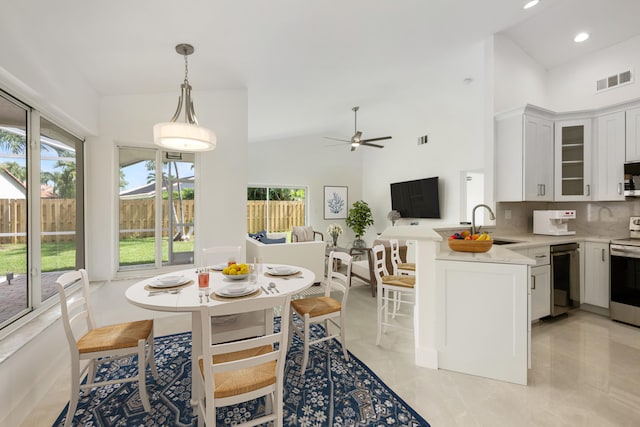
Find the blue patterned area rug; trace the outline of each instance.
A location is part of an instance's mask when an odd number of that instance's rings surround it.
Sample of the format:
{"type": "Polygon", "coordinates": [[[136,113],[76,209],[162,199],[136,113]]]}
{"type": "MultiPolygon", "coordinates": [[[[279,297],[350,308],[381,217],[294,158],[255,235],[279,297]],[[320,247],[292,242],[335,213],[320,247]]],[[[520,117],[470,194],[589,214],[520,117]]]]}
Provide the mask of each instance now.
{"type": "MultiPolygon", "coordinates": [[[[304,377],[299,373],[302,359],[302,341],[295,335],[285,366],[284,415],[284,425],[310,427],[319,426],[430,426],[427,422],[389,388],[364,364],[350,353],[349,362],[344,359],[341,346],[333,339],[311,347],[310,362],[304,377]]],[[[74,419],[74,426],[126,427],[133,426],[197,426],[197,417],[193,416],[190,403],[191,387],[191,333],[184,333],[155,338],[155,356],[159,377],[157,381],[147,372],[147,389],[151,404],[151,412],[145,412],[139,398],[137,383],[116,384],[95,389],[81,394],[74,419]]],[[[264,413],[264,399],[258,399],[245,403],[217,410],[217,423],[221,426],[230,426],[264,413]]],[[[109,379],[135,374],[137,355],[127,359],[101,366],[98,373],[98,377],[109,379]]],[[[53,427],[63,426],[67,410],[66,406],[53,427]]],[[[320,325],[312,327],[312,335],[324,334],[324,329],[320,325]]],[[[276,319],[276,329],[280,325],[276,319]]]]}

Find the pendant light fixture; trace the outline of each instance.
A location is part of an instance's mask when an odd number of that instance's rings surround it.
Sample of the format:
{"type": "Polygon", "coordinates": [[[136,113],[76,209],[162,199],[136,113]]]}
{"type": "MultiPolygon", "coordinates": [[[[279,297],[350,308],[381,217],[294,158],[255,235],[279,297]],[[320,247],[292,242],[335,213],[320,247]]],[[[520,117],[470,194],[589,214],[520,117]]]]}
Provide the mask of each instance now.
{"type": "Polygon", "coordinates": [[[194,52],[193,46],[186,44],[180,44],[175,47],[177,53],[184,56],[185,66],[185,72],[184,81],[181,85],[181,94],[179,98],[176,112],[169,122],[159,123],[155,124],[153,128],[154,143],[162,148],[169,149],[176,151],[188,151],[192,152],[205,151],[209,151],[215,149],[216,143],[216,135],[210,129],[200,126],[196,117],[194,110],[193,102],[191,98],[191,87],[188,81],[188,61],[187,57],[194,52]],[[184,106],[184,122],[177,121],[181,114],[184,106]]]}

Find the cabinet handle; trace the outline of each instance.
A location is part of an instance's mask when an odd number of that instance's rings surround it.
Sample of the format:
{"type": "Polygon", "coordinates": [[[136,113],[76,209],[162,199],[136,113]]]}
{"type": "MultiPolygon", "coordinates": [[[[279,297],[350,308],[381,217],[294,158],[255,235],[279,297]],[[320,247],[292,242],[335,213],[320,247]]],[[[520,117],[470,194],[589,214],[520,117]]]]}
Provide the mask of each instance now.
{"type": "Polygon", "coordinates": [[[623,194],[622,189],[623,187],[621,182],[619,182],[618,185],[618,194],[621,195],[623,194]]]}
{"type": "Polygon", "coordinates": [[[588,183],[586,186],[586,196],[590,196],[590,186],[588,183]]]}
{"type": "Polygon", "coordinates": [[[541,184],[541,195],[544,196],[546,195],[546,189],[545,184],[541,184]]]}
{"type": "Polygon", "coordinates": [[[605,262],[605,249],[603,249],[605,248],[601,249],[602,262],[605,262]]]}
{"type": "Polygon", "coordinates": [[[532,282],[531,289],[534,290],[536,289],[535,282],[535,275],[531,275],[532,282]]]}

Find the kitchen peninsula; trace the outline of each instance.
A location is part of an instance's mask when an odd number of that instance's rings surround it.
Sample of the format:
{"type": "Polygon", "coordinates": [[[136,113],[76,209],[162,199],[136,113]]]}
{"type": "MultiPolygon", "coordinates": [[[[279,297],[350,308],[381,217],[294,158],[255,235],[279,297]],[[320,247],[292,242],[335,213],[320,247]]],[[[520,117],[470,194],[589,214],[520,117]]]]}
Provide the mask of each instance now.
{"type": "Polygon", "coordinates": [[[467,253],[451,251],[443,237],[431,228],[416,226],[397,226],[388,228],[380,237],[410,240],[415,241],[416,281],[416,304],[414,312],[415,361],[418,366],[449,370],[526,385],[530,351],[529,293],[529,265],[535,264],[534,260],[502,247],[494,245],[490,251],[485,253],[467,253]]]}

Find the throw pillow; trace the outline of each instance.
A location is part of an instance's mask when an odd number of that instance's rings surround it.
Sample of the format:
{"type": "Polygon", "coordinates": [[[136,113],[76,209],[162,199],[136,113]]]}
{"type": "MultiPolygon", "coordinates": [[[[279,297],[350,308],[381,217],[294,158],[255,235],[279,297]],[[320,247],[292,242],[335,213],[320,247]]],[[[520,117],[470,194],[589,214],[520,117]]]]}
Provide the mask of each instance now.
{"type": "Polygon", "coordinates": [[[292,229],[292,234],[296,236],[296,240],[292,239],[294,241],[300,242],[313,241],[314,237],[313,226],[293,226],[292,229]]]}
{"type": "Polygon", "coordinates": [[[266,237],[262,237],[259,241],[265,244],[269,244],[284,243],[286,242],[286,237],[274,239],[270,239],[266,237]]]}
{"type": "Polygon", "coordinates": [[[255,240],[261,241],[262,238],[266,238],[266,231],[264,230],[262,230],[257,233],[248,233],[250,238],[254,239],[255,240]]]}

